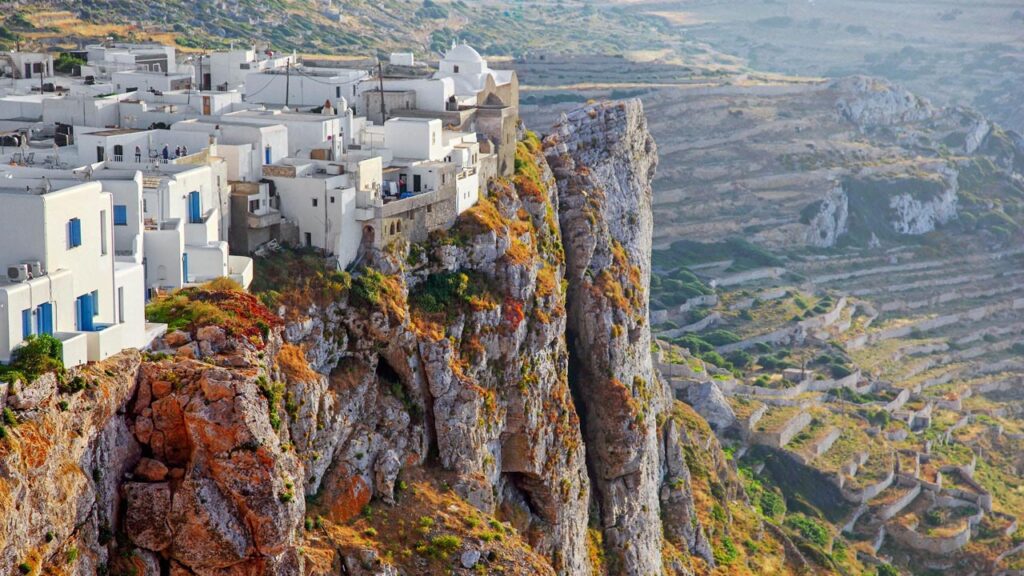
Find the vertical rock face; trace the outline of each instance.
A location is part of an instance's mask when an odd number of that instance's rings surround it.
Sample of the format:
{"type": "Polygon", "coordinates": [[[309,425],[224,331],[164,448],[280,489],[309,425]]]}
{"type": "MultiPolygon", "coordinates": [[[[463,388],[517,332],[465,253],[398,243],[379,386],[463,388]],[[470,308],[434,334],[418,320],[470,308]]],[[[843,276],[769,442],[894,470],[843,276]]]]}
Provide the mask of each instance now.
{"type": "Polygon", "coordinates": [[[706,424],[674,401],[652,365],[648,305],[652,221],[650,184],[658,160],[639,101],[594,105],[567,116],[543,144],[528,132],[516,148],[516,176],[491,182],[486,199],[460,216],[454,228],[419,246],[396,245],[368,256],[368,267],[357,276],[308,267],[310,260],[284,261],[274,292],[276,316],[251,295],[216,287],[182,290],[164,302],[186,312],[203,309],[206,320],[166,335],[146,359],[131,351],[80,371],[88,385],[80,392],[59,391],[53,377],[0,392],[0,404],[12,407],[22,422],[0,439],[0,559],[7,566],[59,567],[75,574],[119,573],[221,576],[248,574],[276,575],[486,573],[636,576],[703,573],[715,564],[712,548],[729,529],[706,521],[711,500],[721,505],[744,498],[706,424]],[[602,539],[588,532],[588,522],[600,528],[602,539]]]}
{"type": "Polygon", "coordinates": [[[6,403],[19,422],[16,426],[7,425],[4,439],[0,440],[0,565],[5,572],[14,573],[21,563],[36,568],[55,558],[58,565],[70,554],[76,556],[73,574],[94,574],[110,560],[106,545],[124,505],[118,491],[122,475],[130,470],[139,456],[139,448],[128,431],[122,412],[134,391],[135,376],[140,360],[138,352],[122,354],[104,363],[77,371],[68,378],[79,378],[84,390],[57,397],[54,375],[44,376],[17,394],[24,399],[43,386],[50,391],[29,405],[16,401],[6,403]]]}
{"type": "Polygon", "coordinates": [[[658,421],[671,399],[653,370],[648,316],[648,295],[652,230],[651,183],[657,163],[656,147],[647,129],[640,101],[635,101],[601,104],[579,110],[564,118],[545,142],[547,158],[558,180],[560,216],[566,259],[568,287],[568,339],[571,360],[570,381],[580,405],[590,471],[611,574],[662,574],[662,529],[659,517],[658,491],[662,478],[659,447],[658,421]]]}
{"type": "Polygon", "coordinates": [[[303,310],[299,320],[286,326],[286,339],[331,377],[287,377],[289,394],[302,399],[291,428],[299,454],[310,454],[307,493],[321,493],[339,521],[351,518],[374,497],[393,502],[394,482],[403,467],[435,464],[454,475],[451,488],[476,508],[508,520],[559,574],[590,575],[586,544],[589,488],[579,424],[567,381],[568,354],[565,344],[565,297],[560,289],[564,274],[556,209],[556,187],[535,139],[527,139],[516,154],[519,172],[513,181],[492,182],[487,199],[463,215],[451,232],[401,256],[373,254],[373,271],[357,281],[361,284],[372,276],[382,289],[376,303],[350,296],[327,304],[324,310],[303,310]]]}

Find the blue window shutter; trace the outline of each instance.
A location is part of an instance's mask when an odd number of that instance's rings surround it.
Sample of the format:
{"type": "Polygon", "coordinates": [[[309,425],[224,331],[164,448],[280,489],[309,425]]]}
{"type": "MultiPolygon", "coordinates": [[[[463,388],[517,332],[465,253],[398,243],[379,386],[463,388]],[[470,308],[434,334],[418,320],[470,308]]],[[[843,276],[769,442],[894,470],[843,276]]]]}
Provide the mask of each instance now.
{"type": "Polygon", "coordinates": [[[53,334],[53,308],[52,303],[43,303],[37,307],[37,334],[53,334]]]}
{"type": "Polygon", "coordinates": [[[69,242],[69,248],[80,246],[82,242],[81,235],[81,221],[77,218],[72,218],[69,222],[68,226],[69,242]]]}
{"type": "Polygon", "coordinates": [[[200,223],[202,218],[201,209],[201,199],[198,191],[194,191],[189,193],[188,199],[189,203],[189,219],[190,223],[200,223]]]}
{"type": "Polygon", "coordinates": [[[119,226],[127,226],[127,205],[115,205],[113,208],[114,221],[114,225],[119,226]]]}
{"type": "Polygon", "coordinates": [[[22,338],[28,338],[32,333],[32,313],[31,309],[26,309],[22,311],[22,338]]]}
{"type": "Polygon", "coordinates": [[[86,294],[81,296],[77,299],[78,309],[78,329],[81,331],[94,331],[94,326],[93,299],[91,294],[86,294]]]}
{"type": "Polygon", "coordinates": [[[267,145],[265,148],[265,164],[271,164],[271,154],[272,150],[271,146],[267,145]]]}

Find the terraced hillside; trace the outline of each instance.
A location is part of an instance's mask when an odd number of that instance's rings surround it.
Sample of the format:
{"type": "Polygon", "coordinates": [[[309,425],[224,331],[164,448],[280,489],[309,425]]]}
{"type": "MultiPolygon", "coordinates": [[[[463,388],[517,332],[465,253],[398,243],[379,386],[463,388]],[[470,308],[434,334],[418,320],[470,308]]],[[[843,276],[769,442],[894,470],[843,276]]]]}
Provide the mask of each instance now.
{"type": "Polygon", "coordinates": [[[687,289],[701,288],[705,291],[658,317],[660,367],[681,398],[691,402],[733,446],[741,467],[765,484],[783,491],[788,506],[829,527],[830,537],[843,540],[865,564],[884,562],[917,567],[915,574],[991,574],[1024,568],[1024,532],[1017,531],[1019,511],[1024,507],[1024,469],[1021,465],[1024,353],[1024,247],[1011,242],[1000,248],[960,232],[938,232],[926,244],[820,251],[796,250],[760,253],[773,259],[773,274],[755,274],[711,288],[728,263],[691,264],[687,289]]]}

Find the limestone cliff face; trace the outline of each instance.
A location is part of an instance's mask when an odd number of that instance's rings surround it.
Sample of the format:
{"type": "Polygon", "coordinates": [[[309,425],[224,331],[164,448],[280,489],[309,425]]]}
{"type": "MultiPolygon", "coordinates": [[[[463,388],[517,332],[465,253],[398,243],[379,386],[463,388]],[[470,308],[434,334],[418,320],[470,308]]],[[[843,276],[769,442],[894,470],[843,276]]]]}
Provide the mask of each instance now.
{"type": "Polygon", "coordinates": [[[828,192],[823,200],[818,204],[809,221],[805,239],[808,245],[817,247],[826,248],[835,246],[840,237],[846,233],[849,214],[849,205],[848,196],[841,186],[837,185],[828,192]]]}
{"type": "MultiPolygon", "coordinates": [[[[14,573],[18,566],[63,565],[73,558],[71,574],[95,574],[111,560],[107,547],[124,506],[118,490],[123,475],[131,471],[140,451],[127,426],[122,411],[135,390],[135,377],[140,361],[139,353],[126,353],[102,364],[74,372],[67,379],[82,384],[83,391],[58,394],[56,378],[50,373],[28,386],[20,387],[0,402],[17,421],[16,425],[5,421],[6,438],[0,439],[0,568],[5,573],[14,573]]],[[[4,386],[0,384],[0,396],[5,396],[4,386]]]]}
{"type": "Polygon", "coordinates": [[[0,442],[0,561],[85,575],[99,572],[178,576],[480,573],[588,575],[704,574],[716,565],[712,547],[727,537],[728,525],[708,523],[711,502],[720,507],[744,497],[706,425],[674,400],[652,364],[648,312],[652,213],[650,184],[658,159],[639,103],[594,105],[566,117],[544,143],[525,133],[516,153],[516,175],[490,183],[487,198],[461,216],[452,230],[416,247],[399,243],[370,256],[356,276],[326,270],[317,256],[282,253],[261,264],[269,309],[253,296],[217,286],[182,291],[156,305],[189,320],[156,343],[154,354],[127,353],[78,371],[85,391],[58,391],[53,376],[0,394],[19,422],[0,442]],[[699,454],[700,469],[688,465],[699,454]]]}
{"type": "Polygon", "coordinates": [[[596,502],[612,571],[628,574],[658,574],[662,572],[658,490],[661,480],[658,421],[671,400],[652,367],[648,306],[652,221],[650,184],[657,164],[656,148],[638,100],[590,107],[566,115],[546,142],[548,160],[558,180],[560,217],[567,262],[569,317],[567,337],[572,357],[571,381],[581,409],[596,502]]]}
{"type": "Polygon", "coordinates": [[[348,520],[374,497],[393,503],[395,480],[403,467],[433,465],[453,473],[452,488],[475,508],[507,518],[559,574],[590,574],[586,533],[589,490],[582,439],[567,380],[568,355],[565,345],[565,297],[561,289],[564,272],[553,182],[544,162],[525,146],[520,151],[521,169],[533,176],[492,183],[487,200],[465,214],[451,233],[400,255],[376,254],[373,271],[357,281],[352,293],[360,294],[366,278],[379,278],[379,298],[353,296],[305,310],[284,332],[289,343],[300,348],[324,376],[288,377],[288,393],[300,400],[291,435],[308,468],[307,494],[321,494],[335,520],[348,520]]]}

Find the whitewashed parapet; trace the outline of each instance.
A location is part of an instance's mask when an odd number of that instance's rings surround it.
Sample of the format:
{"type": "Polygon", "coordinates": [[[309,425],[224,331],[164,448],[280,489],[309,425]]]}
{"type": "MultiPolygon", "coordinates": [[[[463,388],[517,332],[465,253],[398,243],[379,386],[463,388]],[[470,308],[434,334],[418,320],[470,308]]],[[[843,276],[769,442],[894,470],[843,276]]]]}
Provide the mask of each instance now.
{"type": "Polygon", "coordinates": [[[818,440],[810,449],[810,451],[816,458],[828,452],[837,440],[841,437],[842,432],[839,428],[832,427],[825,435],[818,439],[818,440]]]}
{"type": "Polygon", "coordinates": [[[876,483],[864,487],[858,490],[845,487],[841,490],[843,497],[850,502],[857,503],[864,503],[876,497],[891,486],[896,478],[896,474],[895,470],[890,470],[883,479],[876,483]]]}
{"type": "Polygon", "coordinates": [[[921,494],[922,488],[919,483],[914,483],[905,494],[896,499],[894,502],[880,508],[875,515],[881,520],[888,520],[895,516],[909,505],[921,494]]]}
{"type": "Polygon", "coordinates": [[[703,331],[718,322],[721,318],[720,312],[711,312],[708,316],[697,322],[678,328],[665,331],[658,334],[659,337],[666,338],[677,338],[686,334],[703,331]]]}
{"type": "Polygon", "coordinates": [[[949,555],[961,549],[970,541],[972,525],[965,520],[962,527],[955,533],[948,536],[934,537],[923,535],[918,532],[916,524],[908,527],[895,523],[890,523],[888,533],[898,542],[916,550],[942,556],[949,555]]]}
{"type": "Polygon", "coordinates": [[[780,448],[786,445],[789,441],[811,423],[812,418],[811,414],[805,411],[801,411],[780,426],[776,430],[754,431],[751,435],[751,440],[753,443],[765,445],[776,448],[780,448]]]}
{"type": "Polygon", "coordinates": [[[883,410],[891,414],[896,411],[902,408],[911,397],[910,390],[904,389],[899,392],[895,398],[883,406],[883,410]]]}
{"type": "Polygon", "coordinates": [[[776,267],[771,267],[767,268],[761,268],[722,276],[711,280],[712,285],[722,287],[726,287],[738,285],[761,280],[771,280],[780,278],[786,272],[786,268],[776,267]]]}
{"type": "Polygon", "coordinates": [[[841,297],[831,311],[821,315],[799,321],[792,325],[764,334],[756,336],[734,343],[718,347],[717,351],[722,354],[748,349],[758,344],[778,345],[791,342],[798,343],[805,340],[808,332],[830,327],[840,318],[848,302],[846,297],[841,297]]]}

